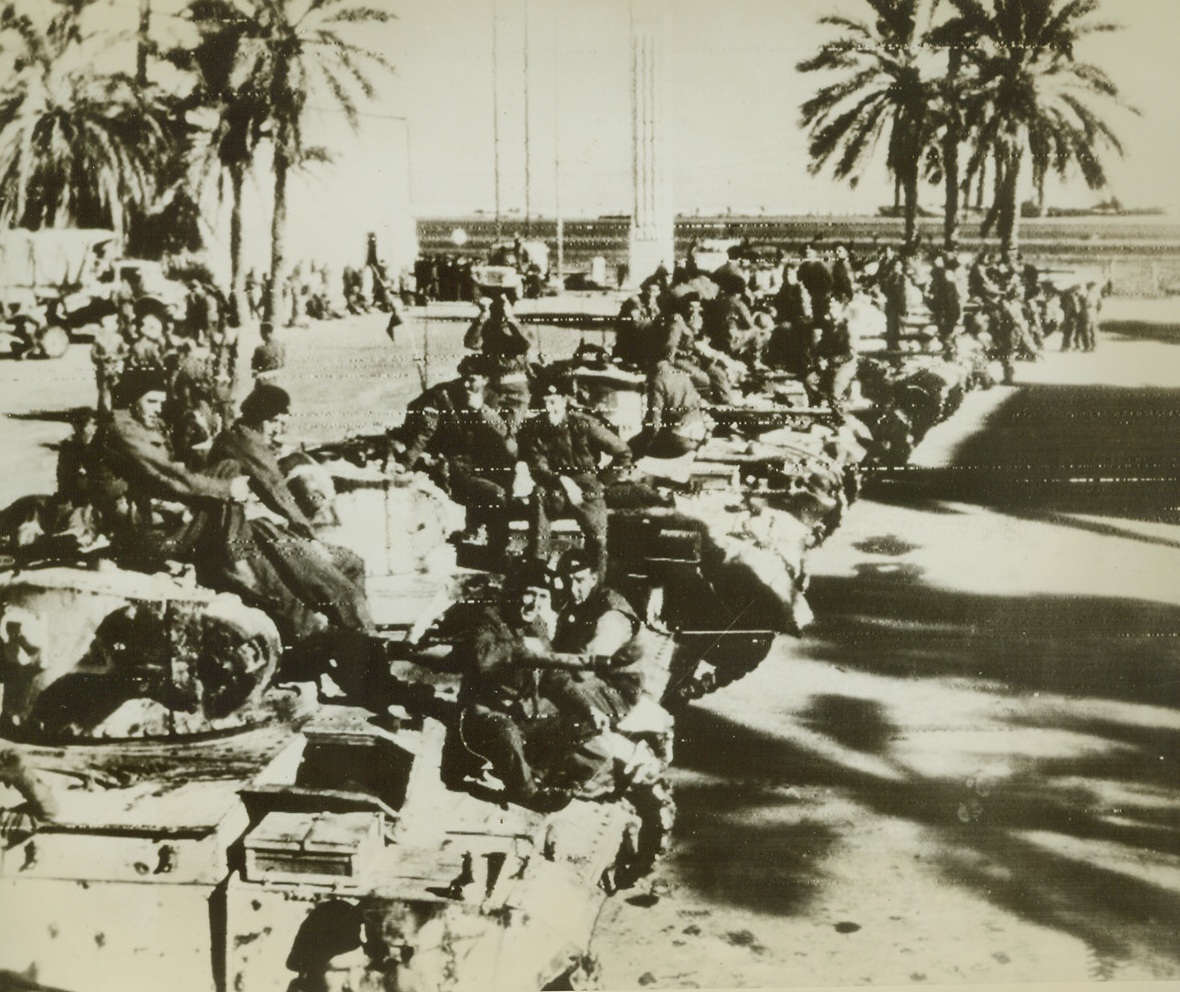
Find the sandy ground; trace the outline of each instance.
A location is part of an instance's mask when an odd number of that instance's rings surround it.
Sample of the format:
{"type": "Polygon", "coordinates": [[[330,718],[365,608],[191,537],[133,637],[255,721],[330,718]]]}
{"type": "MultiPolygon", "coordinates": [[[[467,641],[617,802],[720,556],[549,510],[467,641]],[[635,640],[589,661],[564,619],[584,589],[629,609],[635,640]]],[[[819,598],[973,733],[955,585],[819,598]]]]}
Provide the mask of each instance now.
{"type": "MultiPolygon", "coordinates": [[[[815,625],[804,640],[780,643],[758,671],[682,713],[674,776],[679,809],[675,848],[648,888],[609,900],[594,940],[607,988],[1049,982],[1180,979],[1180,369],[1180,303],[1114,300],[1097,354],[1058,355],[1018,369],[1018,386],[972,394],[958,414],[927,437],[910,471],[872,478],[842,527],[810,560],[815,625]]],[[[427,324],[417,314],[391,345],[376,317],[291,331],[289,382],[297,406],[294,430],[310,438],[379,429],[419,387],[414,360],[427,352],[432,379],[458,354],[463,323],[433,312],[427,324]]],[[[67,432],[60,411],[93,401],[87,352],[78,346],[59,362],[0,362],[0,503],[52,485],[53,445],[67,432]]],[[[552,358],[573,350],[580,332],[548,330],[541,343],[552,358]]]]}

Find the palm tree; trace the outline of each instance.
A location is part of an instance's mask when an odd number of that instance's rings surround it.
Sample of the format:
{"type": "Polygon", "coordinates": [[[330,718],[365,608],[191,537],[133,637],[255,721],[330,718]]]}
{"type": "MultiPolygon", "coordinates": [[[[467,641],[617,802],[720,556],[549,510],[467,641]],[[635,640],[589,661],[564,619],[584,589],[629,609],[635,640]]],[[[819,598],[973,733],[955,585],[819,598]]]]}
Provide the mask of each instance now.
{"type": "Polygon", "coordinates": [[[156,176],[172,150],[166,113],[151,90],[142,90],[128,74],[95,74],[86,59],[98,37],[83,33],[79,19],[92,0],[53,0],[48,16],[30,17],[11,2],[0,8],[0,47],[8,63],[0,68],[0,215],[0,225],[35,228],[65,224],[110,228],[125,236],[130,219],[150,213],[158,191],[156,176]]]}
{"type": "Polygon", "coordinates": [[[1003,251],[1015,251],[1019,238],[1019,195],[1025,158],[1030,162],[1033,186],[1042,195],[1045,180],[1050,171],[1064,177],[1075,163],[1090,189],[1103,189],[1108,179],[1097,154],[1102,145],[1121,155],[1124,148],[1111,128],[1089,105],[1087,98],[1094,97],[1119,103],[1117,86],[1101,68],[1078,60],[1074,52],[1082,40],[1093,33],[1117,30],[1117,25],[1091,20],[1100,0],[992,0],[989,7],[981,0],[950,0],[955,9],[954,29],[974,36],[976,43],[965,50],[975,75],[966,111],[974,145],[967,169],[967,186],[992,161],[995,200],[983,227],[985,236],[994,222],[1003,251]]]}
{"type": "Polygon", "coordinates": [[[273,321],[279,309],[285,265],[284,251],[288,180],[291,170],[324,156],[322,150],[307,147],[303,136],[309,96],[326,93],[355,129],[359,124],[359,107],[354,95],[357,90],[367,99],[377,94],[367,70],[372,66],[393,70],[384,55],[347,37],[356,30],[393,20],[394,14],[348,0],[198,0],[192,6],[194,20],[220,24],[222,43],[232,45],[232,67],[224,78],[225,88],[220,92],[223,132],[219,148],[238,193],[257,139],[268,138],[272,148],[273,196],[270,293],[266,303],[266,317],[273,321]]]}
{"type": "Polygon", "coordinates": [[[242,247],[243,241],[242,204],[245,182],[267,123],[267,110],[264,96],[256,91],[250,78],[244,75],[238,59],[238,47],[251,23],[243,18],[226,18],[227,6],[214,0],[194,0],[187,9],[187,16],[199,29],[199,40],[195,46],[173,48],[165,56],[173,65],[196,72],[196,84],[182,102],[184,112],[208,110],[215,114],[213,126],[205,133],[203,146],[194,153],[199,171],[206,177],[213,167],[218,171],[218,194],[224,194],[223,179],[228,179],[231,206],[230,221],[231,317],[237,323],[246,312],[242,247]]]}
{"type": "Polygon", "coordinates": [[[929,137],[931,88],[918,65],[922,51],[918,22],[923,0],[866,0],[876,17],[872,25],[840,15],[826,15],[819,22],[840,30],[842,36],[796,67],[802,72],[838,72],[843,77],[826,85],[802,105],[802,122],[810,131],[811,173],[817,173],[835,157],[833,171],[837,178],[850,178],[855,187],[861,167],[884,132],[888,130],[887,166],[901,192],[904,205],[906,245],[915,244],[921,159],[929,137]]]}
{"type": "Polygon", "coordinates": [[[968,134],[966,113],[974,80],[970,63],[964,59],[965,52],[977,42],[968,23],[954,16],[926,33],[925,43],[933,49],[947,53],[945,74],[934,83],[930,108],[931,142],[927,149],[927,178],[944,186],[944,248],[949,251],[956,247],[958,239],[961,187],[961,151],[968,134]]]}

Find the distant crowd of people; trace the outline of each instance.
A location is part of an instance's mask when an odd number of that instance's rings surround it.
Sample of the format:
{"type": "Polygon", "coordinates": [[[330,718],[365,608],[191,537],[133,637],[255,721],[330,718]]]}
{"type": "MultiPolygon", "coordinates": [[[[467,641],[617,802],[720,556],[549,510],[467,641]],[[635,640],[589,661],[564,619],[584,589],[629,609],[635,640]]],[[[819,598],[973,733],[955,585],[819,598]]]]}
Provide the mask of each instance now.
{"type": "MultiPolygon", "coordinates": [[[[395,273],[376,253],[375,243],[371,238],[366,260],[361,266],[344,266],[337,279],[328,264],[302,260],[293,266],[283,281],[278,310],[273,321],[280,326],[306,326],[307,321],[337,319],[347,314],[358,315],[373,312],[396,313],[400,306],[414,303],[414,281],[408,272],[395,273]]],[[[244,278],[246,316],[257,321],[263,318],[271,288],[270,273],[259,274],[251,268],[244,278]]]]}
{"type": "Polygon", "coordinates": [[[662,265],[619,310],[615,358],[667,379],[675,368],[689,376],[697,389],[709,402],[734,402],[741,379],[766,368],[801,380],[810,400],[842,411],[855,378],[862,322],[853,299],[866,300],[884,314],[883,351],[892,356],[929,343],[927,328],[936,331],[938,347],[949,357],[968,338],[1003,366],[1005,382],[1012,381],[1015,360],[1035,358],[1043,349],[1045,336],[1059,331],[1062,349],[1092,350],[1103,288],[1096,280],[1058,288],[1025,259],[981,252],[971,260],[965,276],[957,253],[939,252],[925,258],[884,245],[868,256],[856,259],[845,245],[836,245],[824,258],[813,243],[798,257],[786,258],[772,279],[766,277],[767,266],[746,263],[739,246],[723,266],[707,273],[696,266],[693,251],[670,272],[662,265]]]}

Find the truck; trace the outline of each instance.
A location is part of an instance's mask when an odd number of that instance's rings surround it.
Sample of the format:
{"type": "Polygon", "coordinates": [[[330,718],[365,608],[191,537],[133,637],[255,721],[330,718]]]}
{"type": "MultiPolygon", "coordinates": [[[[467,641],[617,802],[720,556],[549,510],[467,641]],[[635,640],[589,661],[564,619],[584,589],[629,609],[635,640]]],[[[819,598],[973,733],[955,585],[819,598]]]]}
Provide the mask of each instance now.
{"type": "Polygon", "coordinates": [[[36,231],[8,230],[0,232],[0,336],[7,339],[9,355],[21,357],[61,358],[71,342],[85,338],[117,312],[119,298],[132,299],[137,315],[152,312],[166,322],[183,317],[186,295],[184,283],[168,278],[159,262],[123,257],[119,237],[114,231],[99,229],[48,229],[36,231]]]}

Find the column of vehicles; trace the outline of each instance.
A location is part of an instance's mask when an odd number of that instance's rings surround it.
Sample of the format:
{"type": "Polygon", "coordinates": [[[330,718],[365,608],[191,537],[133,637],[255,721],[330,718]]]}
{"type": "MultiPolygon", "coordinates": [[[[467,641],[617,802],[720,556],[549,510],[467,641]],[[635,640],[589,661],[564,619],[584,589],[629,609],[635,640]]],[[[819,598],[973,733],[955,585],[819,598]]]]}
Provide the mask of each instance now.
{"type": "Polygon", "coordinates": [[[0,231],[0,343],[5,343],[10,357],[60,358],[71,342],[91,338],[104,319],[116,313],[121,298],[133,301],[137,316],[154,312],[164,320],[175,320],[185,312],[186,288],[182,282],[168,278],[159,262],[122,257],[120,241],[114,231],[95,229],[63,229],[28,231],[12,229],[0,231]]]}
{"type": "MultiPolygon", "coordinates": [[[[742,403],[712,407],[708,433],[683,457],[643,462],[660,501],[637,509],[608,488],[607,585],[623,597],[642,645],[639,699],[623,718],[597,724],[551,762],[538,752],[535,771],[564,801],[534,807],[516,802],[464,731],[465,637],[480,620],[518,608],[529,582],[520,579],[528,522],[510,521],[508,542],[494,549],[462,531],[463,512],[431,479],[390,469],[388,437],[364,437],[305,447],[288,464],[293,492],[322,534],[361,555],[377,628],[362,638],[327,638],[310,654],[283,641],[273,617],[230,591],[205,588],[172,562],[132,560],[115,545],[44,543],[14,529],[0,575],[0,788],[0,975],[16,987],[98,992],[107,989],[239,990],[349,988],[425,990],[583,987],[594,982],[593,923],[604,899],[643,880],[670,841],[674,806],[668,784],[676,711],[770,658],[772,644],[807,627],[806,553],[833,531],[858,490],[862,465],[889,450],[884,410],[905,414],[909,441],[950,413],[975,381],[975,359],[913,352],[873,379],[873,398],[841,411],[813,405],[787,376],[751,375],[742,403]]],[[[626,436],[643,423],[644,376],[588,346],[560,366],[534,370],[537,386],[560,374],[583,409],[626,436]]],[[[579,549],[579,527],[557,520],[553,561],[579,549]]]]}

